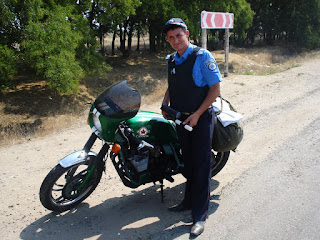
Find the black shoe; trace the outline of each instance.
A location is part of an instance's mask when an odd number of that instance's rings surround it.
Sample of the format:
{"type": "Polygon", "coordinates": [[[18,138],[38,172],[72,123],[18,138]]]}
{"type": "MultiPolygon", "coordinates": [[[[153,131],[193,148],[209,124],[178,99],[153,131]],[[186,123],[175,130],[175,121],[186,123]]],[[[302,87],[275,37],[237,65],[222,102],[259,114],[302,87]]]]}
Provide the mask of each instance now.
{"type": "Polygon", "coordinates": [[[199,236],[204,230],[205,221],[200,221],[196,222],[196,223],[192,225],[191,229],[190,234],[194,236],[199,236]]]}
{"type": "Polygon", "coordinates": [[[181,203],[172,207],[168,208],[169,211],[176,212],[180,212],[184,211],[191,210],[191,206],[186,205],[183,200],[181,203]]]}

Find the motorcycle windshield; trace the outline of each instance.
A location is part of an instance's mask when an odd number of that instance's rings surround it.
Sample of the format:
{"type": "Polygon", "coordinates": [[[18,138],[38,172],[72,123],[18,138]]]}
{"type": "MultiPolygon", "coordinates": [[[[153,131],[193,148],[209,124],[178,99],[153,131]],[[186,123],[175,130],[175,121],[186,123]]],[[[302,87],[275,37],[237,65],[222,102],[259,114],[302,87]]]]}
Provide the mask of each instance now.
{"type": "Polygon", "coordinates": [[[112,86],[107,89],[101,94],[98,97],[95,101],[95,106],[98,111],[103,115],[109,118],[116,119],[130,118],[135,116],[139,110],[141,102],[141,97],[140,93],[136,90],[127,86],[126,81],[122,82],[112,86]]]}

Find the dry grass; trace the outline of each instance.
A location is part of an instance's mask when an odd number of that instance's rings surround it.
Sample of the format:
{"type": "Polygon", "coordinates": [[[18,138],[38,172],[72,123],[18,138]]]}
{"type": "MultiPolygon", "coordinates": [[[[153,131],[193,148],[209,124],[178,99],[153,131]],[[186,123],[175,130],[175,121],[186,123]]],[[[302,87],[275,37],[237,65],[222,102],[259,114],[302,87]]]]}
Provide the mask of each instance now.
{"type": "Polygon", "coordinates": [[[30,80],[24,80],[18,85],[16,90],[6,92],[4,96],[0,96],[0,116],[1,120],[0,125],[0,142],[1,146],[18,142],[22,140],[28,140],[35,136],[43,136],[56,130],[60,130],[66,127],[76,124],[80,117],[84,119],[84,102],[93,100],[86,91],[82,91],[85,89],[82,85],[80,94],[76,96],[61,96],[55,95],[48,90],[44,81],[37,82],[33,82],[30,80]]]}
{"type": "MultiPolygon", "coordinates": [[[[6,94],[0,97],[0,146],[29,140],[36,137],[43,136],[55,131],[59,131],[72,126],[85,124],[89,105],[84,104],[94,101],[98,94],[112,84],[123,80],[127,80],[129,85],[139,90],[142,95],[142,99],[143,103],[152,103],[162,98],[167,87],[165,53],[155,54],[145,53],[143,54],[135,52],[126,58],[121,56],[107,57],[106,61],[113,67],[112,71],[102,78],[89,77],[82,82],[79,94],[74,96],[61,96],[55,95],[47,89],[44,81],[36,81],[31,77],[25,76],[20,79],[16,90],[7,92],[6,94]]],[[[264,75],[279,72],[297,66],[306,59],[319,54],[319,52],[312,52],[300,54],[280,47],[265,47],[261,48],[243,49],[230,48],[229,65],[229,70],[231,74],[241,74],[264,75]]],[[[224,51],[213,52],[222,73],[224,69],[224,51]]]]}
{"type": "MultiPolygon", "coordinates": [[[[309,58],[319,55],[319,51],[315,51],[306,53],[299,53],[293,50],[276,46],[272,47],[258,47],[249,49],[235,48],[231,48],[229,58],[229,72],[234,74],[257,75],[267,75],[287,70],[291,68],[299,66],[301,62],[302,62],[309,58]]],[[[213,54],[217,60],[219,64],[220,70],[223,71],[224,67],[224,51],[218,51],[213,54]]]]}

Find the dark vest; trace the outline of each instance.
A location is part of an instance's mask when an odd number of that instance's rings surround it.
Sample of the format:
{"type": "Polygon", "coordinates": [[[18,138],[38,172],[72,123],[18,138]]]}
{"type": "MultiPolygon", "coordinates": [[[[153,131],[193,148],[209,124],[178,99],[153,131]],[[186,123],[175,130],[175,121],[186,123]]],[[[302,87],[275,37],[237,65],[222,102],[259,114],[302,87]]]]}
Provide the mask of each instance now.
{"type": "Polygon", "coordinates": [[[186,112],[191,113],[196,111],[200,106],[206,97],[208,93],[209,88],[207,85],[203,87],[198,87],[194,82],[192,71],[195,62],[197,57],[197,52],[201,49],[197,46],[193,51],[182,64],[176,66],[174,59],[174,55],[172,54],[169,59],[168,66],[168,78],[170,101],[170,106],[174,109],[181,112],[186,112]]]}

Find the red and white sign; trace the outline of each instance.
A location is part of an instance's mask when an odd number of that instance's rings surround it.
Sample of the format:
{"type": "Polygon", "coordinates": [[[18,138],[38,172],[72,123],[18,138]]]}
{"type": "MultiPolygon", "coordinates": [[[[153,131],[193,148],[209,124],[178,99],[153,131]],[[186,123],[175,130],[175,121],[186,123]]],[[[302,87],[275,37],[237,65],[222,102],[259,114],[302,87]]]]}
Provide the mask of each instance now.
{"type": "Polygon", "coordinates": [[[231,29],[233,28],[234,18],[234,14],[232,13],[211,12],[209,12],[203,11],[202,13],[201,11],[201,28],[204,29],[231,29]]]}

